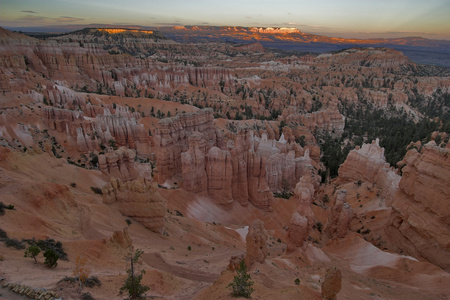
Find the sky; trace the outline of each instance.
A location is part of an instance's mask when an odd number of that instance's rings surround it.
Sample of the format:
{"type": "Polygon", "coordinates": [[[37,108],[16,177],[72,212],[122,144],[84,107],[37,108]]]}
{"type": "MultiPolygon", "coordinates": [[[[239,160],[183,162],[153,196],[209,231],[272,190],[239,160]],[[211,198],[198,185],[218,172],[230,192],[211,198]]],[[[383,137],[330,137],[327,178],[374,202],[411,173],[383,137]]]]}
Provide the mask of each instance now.
{"type": "Polygon", "coordinates": [[[346,38],[359,38],[420,36],[433,39],[450,39],[450,0],[303,0],[225,0],[221,1],[211,0],[101,0],[0,0],[0,26],[15,29],[28,27],[74,28],[78,26],[96,24],[158,26],[193,25],[262,27],[294,27],[304,32],[346,38]]]}

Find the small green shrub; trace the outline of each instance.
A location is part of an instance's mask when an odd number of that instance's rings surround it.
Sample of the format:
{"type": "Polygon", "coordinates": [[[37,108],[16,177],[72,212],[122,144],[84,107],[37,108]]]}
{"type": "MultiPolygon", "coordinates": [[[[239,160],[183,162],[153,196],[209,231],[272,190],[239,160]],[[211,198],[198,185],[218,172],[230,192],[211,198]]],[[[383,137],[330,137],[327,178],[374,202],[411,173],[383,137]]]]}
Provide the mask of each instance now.
{"type": "Polygon", "coordinates": [[[187,247],[188,251],[191,251],[192,250],[191,246],[189,246],[187,247]]]}
{"type": "Polygon", "coordinates": [[[321,232],[322,232],[322,228],[323,226],[321,222],[317,222],[315,225],[318,231],[321,232]]]}
{"type": "Polygon", "coordinates": [[[97,286],[99,286],[99,288],[102,284],[100,280],[95,276],[90,276],[92,277],[88,277],[84,282],[84,285],[91,288],[97,286]]]}
{"type": "Polygon", "coordinates": [[[65,277],[58,281],[58,283],[64,282],[75,283],[79,280],[75,277],[73,277],[65,276],[65,277]]]}
{"type": "Polygon", "coordinates": [[[8,238],[7,235],[7,234],[4,230],[0,228],[0,241],[3,241],[8,238]]]}
{"type": "Polygon", "coordinates": [[[296,285],[300,285],[300,279],[298,278],[297,277],[294,281],[294,282],[296,285]]]}
{"type": "Polygon", "coordinates": [[[23,242],[16,239],[5,238],[7,239],[4,240],[6,246],[9,247],[13,247],[19,250],[25,249],[25,246],[23,242]]]}
{"type": "Polygon", "coordinates": [[[36,259],[37,255],[41,252],[41,250],[38,246],[32,245],[27,248],[24,254],[24,257],[30,257],[34,259],[36,265],[37,261],[36,259]]]}
{"type": "Polygon", "coordinates": [[[63,260],[67,260],[67,255],[64,250],[61,242],[60,241],[56,241],[53,239],[47,239],[43,240],[37,240],[36,245],[44,251],[49,250],[49,249],[54,251],[58,256],[58,258],[63,260]]]}
{"type": "Polygon", "coordinates": [[[367,229],[361,232],[362,235],[368,234],[372,231],[369,229],[367,229]]]}
{"type": "Polygon", "coordinates": [[[102,195],[103,194],[101,189],[97,187],[91,187],[91,190],[96,194],[102,195]]]}
{"type": "Polygon", "coordinates": [[[90,293],[88,292],[86,292],[82,294],[81,299],[84,300],[94,300],[94,299],[90,293]]]}
{"type": "Polygon", "coordinates": [[[0,216],[3,216],[5,213],[5,209],[12,210],[14,209],[14,205],[8,204],[10,205],[7,205],[0,201],[0,216]]]}
{"type": "Polygon", "coordinates": [[[49,249],[45,251],[44,254],[45,259],[44,264],[51,268],[55,267],[57,266],[57,262],[59,258],[59,257],[56,252],[52,249],[49,249]]]}

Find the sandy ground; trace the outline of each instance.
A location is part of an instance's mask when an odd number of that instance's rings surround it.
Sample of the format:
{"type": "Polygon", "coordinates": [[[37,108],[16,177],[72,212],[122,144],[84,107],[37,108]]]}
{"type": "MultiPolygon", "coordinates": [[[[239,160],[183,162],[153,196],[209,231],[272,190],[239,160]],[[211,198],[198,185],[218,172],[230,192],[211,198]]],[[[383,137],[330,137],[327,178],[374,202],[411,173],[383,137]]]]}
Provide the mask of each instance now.
{"type": "MultiPolygon", "coordinates": [[[[256,219],[262,219],[270,236],[268,242],[269,255],[264,264],[257,263],[249,271],[255,283],[254,299],[320,299],[321,284],[328,266],[337,266],[343,274],[342,290],[337,299],[449,299],[450,275],[430,264],[383,251],[366,241],[363,236],[352,232],[343,240],[330,242],[324,247],[313,243],[286,254],[288,225],[295,202],[276,198],[271,212],[264,212],[252,206],[242,207],[236,203],[228,207],[222,207],[206,196],[188,193],[182,189],[158,189],[167,202],[166,226],[163,234],[153,233],[134,220],[128,225],[116,206],[103,204],[100,196],[93,193],[89,187],[103,185],[107,181],[100,172],[79,168],[46,154],[26,154],[2,149],[0,165],[0,191],[2,202],[15,205],[15,210],[8,210],[0,219],[0,227],[12,238],[53,238],[62,242],[70,260],[60,261],[55,269],[44,267],[42,253],[38,257],[38,264],[34,264],[31,258],[23,258],[23,250],[5,247],[4,243],[0,243],[0,253],[4,259],[0,264],[0,276],[9,282],[25,284],[37,288],[53,289],[62,293],[65,299],[81,299],[76,285],[57,282],[66,276],[72,276],[76,256],[86,257],[90,273],[102,281],[102,287],[84,288],[82,292],[89,292],[96,299],[125,299],[118,291],[126,276],[127,263],[125,259],[130,250],[123,248],[111,238],[114,232],[126,228],[135,249],[140,248],[145,252],[136,269],[146,271],[142,283],[150,287],[149,297],[168,299],[230,299],[230,291],[226,286],[232,281],[233,272],[226,270],[230,257],[246,253],[245,236],[249,225],[256,219]],[[293,283],[296,278],[300,279],[300,286],[293,283]]],[[[384,205],[369,193],[359,203],[355,192],[351,191],[349,197],[351,205],[363,205],[357,214],[366,214],[374,229],[386,211],[384,205]]],[[[319,220],[326,221],[327,209],[313,206],[319,220]]],[[[362,226],[359,222],[352,225],[355,230],[362,226]]],[[[2,290],[3,296],[12,299],[7,292],[2,290]]],[[[314,239],[320,239],[320,235],[316,230],[314,239]]]]}

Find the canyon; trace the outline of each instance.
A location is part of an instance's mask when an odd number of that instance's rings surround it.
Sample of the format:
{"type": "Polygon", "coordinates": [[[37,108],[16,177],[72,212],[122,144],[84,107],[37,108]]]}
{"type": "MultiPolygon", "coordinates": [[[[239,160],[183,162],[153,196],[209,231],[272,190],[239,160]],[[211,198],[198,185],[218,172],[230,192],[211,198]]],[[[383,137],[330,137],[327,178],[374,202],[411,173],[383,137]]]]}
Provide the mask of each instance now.
{"type": "MultiPolygon", "coordinates": [[[[388,48],[360,47],[322,54],[276,52],[253,40],[245,45],[212,41],[207,43],[183,42],[164,31],[115,28],[89,28],[54,37],[38,39],[0,28],[0,192],[3,212],[0,216],[0,275],[12,290],[18,285],[51,290],[55,298],[82,299],[77,286],[60,280],[72,274],[76,257],[85,257],[91,273],[103,282],[101,286],[83,289],[97,299],[123,299],[118,293],[126,277],[124,258],[137,248],[145,252],[138,267],[146,271],[142,283],[150,287],[147,296],[169,299],[230,299],[228,286],[241,259],[245,261],[254,283],[254,298],[351,299],[447,299],[450,282],[450,194],[449,119],[450,71],[444,68],[415,64],[401,52],[388,48]],[[37,265],[23,257],[23,251],[6,246],[6,240],[34,239],[60,240],[68,257],[52,270],[44,266],[40,255],[37,265]],[[372,128],[373,120],[395,121],[397,128],[372,128]],[[399,135],[411,129],[415,135],[399,135]]],[[[306,35],[290,29],[252,28],[252,35],[306,35]]],[[[228,29],[241,36],[242,29],[228,29]]],[[[174,28],[178,33],[192,28],[174,28]]],[[[198,34],[209,38],[201,27],[198,34]]]]}

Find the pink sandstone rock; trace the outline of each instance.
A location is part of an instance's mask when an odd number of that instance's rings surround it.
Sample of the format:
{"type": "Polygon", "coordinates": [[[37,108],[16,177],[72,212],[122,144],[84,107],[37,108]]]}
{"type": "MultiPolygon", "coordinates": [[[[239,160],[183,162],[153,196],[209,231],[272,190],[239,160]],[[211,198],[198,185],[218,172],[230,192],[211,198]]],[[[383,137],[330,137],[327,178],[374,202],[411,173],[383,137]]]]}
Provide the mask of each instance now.
{"type": "Polygon", "coordinates": [[[205,142],[201,133],[197,132],[193,132],[188,138],[189,144],[189,150],[185,152],[181,153],[182,172],[183,178],[183,188],[194,193],[198,193],[207,191],[208,185],[208,181],[207,174],[205,168],[206,163],[205,150],[205,142]]]}
{"type": "Polygon", "coordinates": [[[210,197],[214,199],[220,204],[228,204],[232,203],[233,199],[232,194],[232,179],[233,175],[231,155],[229,151],[223,150],[216,147],[212,147],[208,152],[207,157],[206,168],[206,172],[208,184],[208,193],[210,197]]]}
{"type": "Polygon", "coordinates": [[[111,178],[119,178],[124,181],[128,181],[136,179],[139,175],[136,164],[134,159],[136,155],[135,151],[121,146],[118,150],[111,150],[103,155],[98,155],[98,160],[100,168],[103,174],[111,178]]]}
{"type": "Polygon", "coordinates": [[[398,190],[398,185],[401,178],[394,169],[390,168],[384,157],[384,148],[379,146],[379,140],[377,139],[371,143],[373,144],[364,144],[360,149],[351,151],[344,162],[339,169],[339,175],[337,183],[342,183],[360,180],[376,184],[381,190],[384,197],[390,200],[398,190]]]}
{"type": "Polygon", "coordinates": [[[324,231],[326,238],[332,239],[337,238],[343,238],[347,233],[349,229],[351,220],[352,220],[354,214],[353,210],[350,205],[346,201],[347,190],[339,190],[336,194],[335,204],[332,209],[329,217],[324,231]]]}
{"type": "Polygon", "coordinates": [[[322,289],[321,294],[322,298],[326,299],[327,300],[333,300],[337,299],[336,295],[340,292],[342,285],[342,275],[340,270],[335,267],[329,267],[326,272],[326,274],[323,282],[322,283],[322,289]]]}
{"type": "Polygon", "coordinates": [[[436,146],[434,140],[422,147],[419,143],[420,152],[415,148],[408,151],[403,161],[399,162],[399,166],[403,166],[402,170],[403,174],[399,186],[399,190],[392,203],[393,212],[385,232],[393,246],[392,250],[401,251],[405,254],[413,256],[420,259],[424,258],[445,270],[450,271],[450,253],[449,249],[450,241],[450,189],[449,185],[450,179],[450,149],[436,146]]]}
{"type": "Polygon", "coordinates": [[[246,237],[247,249],[247,253],[245,257],[245,262],[248,267],[252,266],[255,262],[264,263],[266,257],[268,253],[266,243],[268,236],[267,232],[264,228],[264,224],[261,220],[257,220],[249,227],[249,231],[246,237]]]}
{"type": "Polygon", "coordinates": [[[315,223],[314,214],[312,210],[311,205],[313,201],[315,190],[312,177],[308,175],[304,175],[297,184],[294,191],[294,197],[293,197],[296,202],[296,206],[291,218],[291,223],[288,230],[289,240],[295,247],[302,247],[304,243],[307,239],[310,232],[315,223]]]}
{"type": "Polygon", "coordinates": [[[118,202],[119,209],[121,213],[136,220],[152,231],[161,233],[163,230],[165,222],[164,217],[166,210],[166,205],[163,198],[158,193],[155,184],[142,178],[131,181],[123,182],[121,179],[112,179],[102,188],[103,196],[103,202],[107,204],[118,202]]]}

